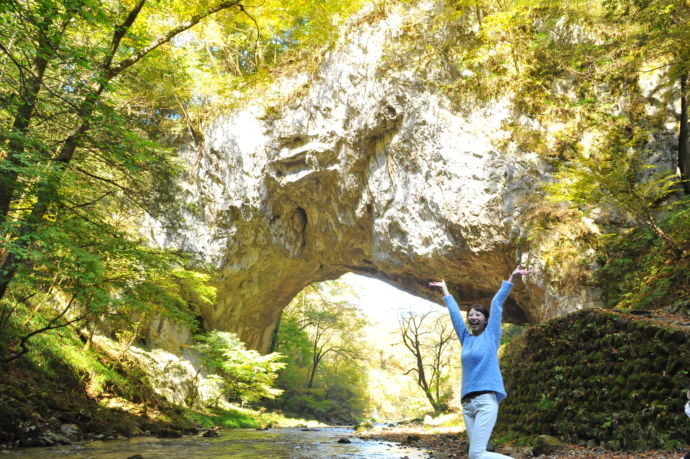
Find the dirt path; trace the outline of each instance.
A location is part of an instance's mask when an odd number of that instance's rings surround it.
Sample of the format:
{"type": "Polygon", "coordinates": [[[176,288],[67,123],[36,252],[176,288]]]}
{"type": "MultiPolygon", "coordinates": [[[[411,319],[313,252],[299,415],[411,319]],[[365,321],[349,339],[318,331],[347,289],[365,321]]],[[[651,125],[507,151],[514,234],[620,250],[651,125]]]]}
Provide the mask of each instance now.
{"type": "MultiPolygon", "coordinates": [[[[468,458],[467,451],[467,443],[463,434],[451,433],[429,433],[422,430],[397,428],[390,430],[374,430],[355,434],[361,439],[374,439],[395,442],[412,447],[428,450],[433,459],[463,459],[468,458]]],[[[546,459],[553,458],[591,458],[624,459],[649,458],[658,459],[681,459],[684,453],[676,453],[664,451],[627,452],[619,451],[612,451],[602,448],[587,448],[566,444],[555,451],[541,454],[535,457],[546,459]]],[[[497,452],[510,456],[516,459],[532,458],[532,448],[519,446],[503,445],[497,448],[497,452]]]]}

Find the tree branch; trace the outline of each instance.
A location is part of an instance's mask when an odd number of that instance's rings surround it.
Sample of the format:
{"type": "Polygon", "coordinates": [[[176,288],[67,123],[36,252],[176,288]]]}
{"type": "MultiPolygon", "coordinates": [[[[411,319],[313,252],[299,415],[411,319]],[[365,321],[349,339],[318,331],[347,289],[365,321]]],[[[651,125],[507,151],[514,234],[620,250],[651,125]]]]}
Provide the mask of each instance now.
{"type": "MultiPolygon", "coordinates": [[[[170,30],[164,35],[155,40],[147,46],[112,67],[109,64],[106,68],[106,79],[112,78],[136,63],[152,51],[164,44],[168,42],[178,34],[192,27],[205,18],[219,11],[240,5],[239,0],[232,0],[222,2],[216,6],[207,10],[202,13],[192,16],[189,20],[170,30]]],[[[139,0],[142,2],[145,0],[139,0]]]]}
{"type": "Polygon", "coordinates": [[[102,200],[106,197],[113,194],[115,190],[112,190],[105,193],[99,197],[94,199],[93,200],[82,203],[76,203],[68,199],[66,199],[67,202],[73,206],[68,208],[71,210],[82,207],[86,207],[94,204],[102,200]]]}
{"type": "Polygon", "coordinates": [[[27,343],[30,338],[38,334],[51,330],[62,328],[78,321],[82,320],[91,314],[91,311],[79,317],[57,325],[53,324],[62,317],[71,307],[75,299],[75,295],[74,294],[63,311],[49,321],[47,325],[28,334],[22,337],[19,343],[21,350],[11,357],[0,359],[0,362],[5,363],[18,359],[29,351],[27,343]]]}

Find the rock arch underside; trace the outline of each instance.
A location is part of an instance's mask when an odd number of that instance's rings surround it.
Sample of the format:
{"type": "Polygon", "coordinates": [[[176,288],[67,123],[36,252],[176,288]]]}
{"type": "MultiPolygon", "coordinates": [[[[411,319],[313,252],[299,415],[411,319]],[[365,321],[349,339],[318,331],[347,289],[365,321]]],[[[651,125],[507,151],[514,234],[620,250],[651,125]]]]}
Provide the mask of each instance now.
{"type": "MultiPolygon", "coordinates": [[[[205,327],[235,331],[250,347],[266,352],[282,309],[304,286],[352,272],[377,278],[410,293],[440,302],[440,293],[426,287],[430,279],[445,278],[450,289],[462,303],[487,303],[518,261],[540,270],[540,247],[534,247],[525,236],[523,216],[528,204],[540,195],[540,184],[549,178],[549,168],[536,154],[511,147],[509,133],[501,126],[512,117],[509,100],[455,112],[441,94],[426,88],[423,74],[388,69],[383,58],[387,41],[395,40],[403,17],[393,14],[374,23],[362,23],[350,30],[312,75],[298,74],[278,81],[261,99],[216,119],[205,128],[203,147],[189,143],[180,152],[193,166],[185,184],[188,202],[195,211],[187,215],[190,230],[172,235],[157,229],[151,236],[162,245],[180,247],[198,253],[217,270],[218,302],[201,311],[205,327]]],[[[585,287],[572,287],[565,293],[539,273],[517,282],[505,307],[505,320],[517,323],[535,323],[597,303],[597,293],[585,287]]]]}

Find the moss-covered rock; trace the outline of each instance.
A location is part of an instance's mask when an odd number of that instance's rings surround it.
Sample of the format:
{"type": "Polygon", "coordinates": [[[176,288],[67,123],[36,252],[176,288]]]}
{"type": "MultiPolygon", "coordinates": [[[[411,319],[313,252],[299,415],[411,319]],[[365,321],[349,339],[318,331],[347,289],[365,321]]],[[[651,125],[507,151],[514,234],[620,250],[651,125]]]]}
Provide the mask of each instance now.
{"type": "Polygon", "coordinates": [[[502,368],[508,396],[501,406],[498,429],[526,435],[546,434],[572,442],[603,444],[612,449],[642,449],[664,447],[681,447],[690,435],[690,424],[683,413],[684,393],[688,386],[688,355],[690,339],[690,324],[601,310],[588,309],[530,328],[506,347],[502,355],[502,368]]]}

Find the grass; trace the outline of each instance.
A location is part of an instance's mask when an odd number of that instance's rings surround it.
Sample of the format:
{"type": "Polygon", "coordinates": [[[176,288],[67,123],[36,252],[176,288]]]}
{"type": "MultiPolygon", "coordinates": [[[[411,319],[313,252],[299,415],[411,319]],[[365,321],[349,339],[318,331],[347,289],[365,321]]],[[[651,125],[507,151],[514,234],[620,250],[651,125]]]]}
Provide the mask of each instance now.
{"type": "MultiPolygon", "coordinates": [[[[75,375],[89,387],[92,395],[98,395],[105,391],[107,387],[118,387],[122,393],[131,394],[133,390],[129,380],[114,369],[101,361],[95,351],[85,351],[83,343],[72,328],[64,328],[47,331],[33,336],[27,343],[30,351],[19,360],[26,359],[26,363],[39,369],[49,378],[58,379],[67,372],[75,375]]],[[[30,311],[24,308],[18,308],[13,318],[16,329],[21,329],[21,323],[28,324],[27,330],[39,328],[50,320],[55,313],[51,311],[30,311]]]]}
{"type": "Polygon", "coordinates": [[[493,442],[498,445],[503,445],[510,444],[518,446],[530,446],[534,445],[537,437],[537,435],[527,435],[523,434],[513,431],[501,431],[499,432],[495,432],[492,438],[493,442]]]}
{"type": "Polygon", "coordinates": [[[186,410],[184,415],[187,420],[207,428],[219,427],[226,428],[257,428],[280,427],[313,427],[322,426],[322,424],[316,421],[292,418],[286,417],[279,413],[265,412],[261,410],[252,410],[240,408],[231,409],[215,408],[210,408],[205,411],[193,410],[186,410]]]}
{"type": "MultiPolygon", "coordinates": [[[[218,427],[222,428],[311,427],[320,426],[319,422],[288,418],[281,414],[224,405],[222,409],[195,410],[169,403],[153,389],[145,373],[135,364],[127,359],[120,360],[105,340],[95,340],[87,351],[75,328],[65,327],[36,334],[28,342],[29,352],[17,360],[0,367],[0,374],[7,372],[0,384],[0,411],[5,416],[0,421],[0,442],[16,440],[18,433],[16,426],[26,422],[40,423],[58,415],[80,425],[83,432],[99,433],[108,432],[118,435],[137,435],[144,431],[155,432],[159,429],[193,430],[194,425],[209,428],[218,427]]],[[[5,325],[0,341],[10,355],[9,343],[17,343],[20,336],[42,327],[56,314],[48,307],[33,309],[18,307],[5,325]]]]}
{"type": "Polygon", "coordinates": [[[253,428],[262,426],[254,413],[242,410],[226,409],[216,409],[210,409],[204,412],[193,410],[188,410],[185,414],[185,418],[190,421],[207,428],[217,427],[232,428],[253,428]]]}

